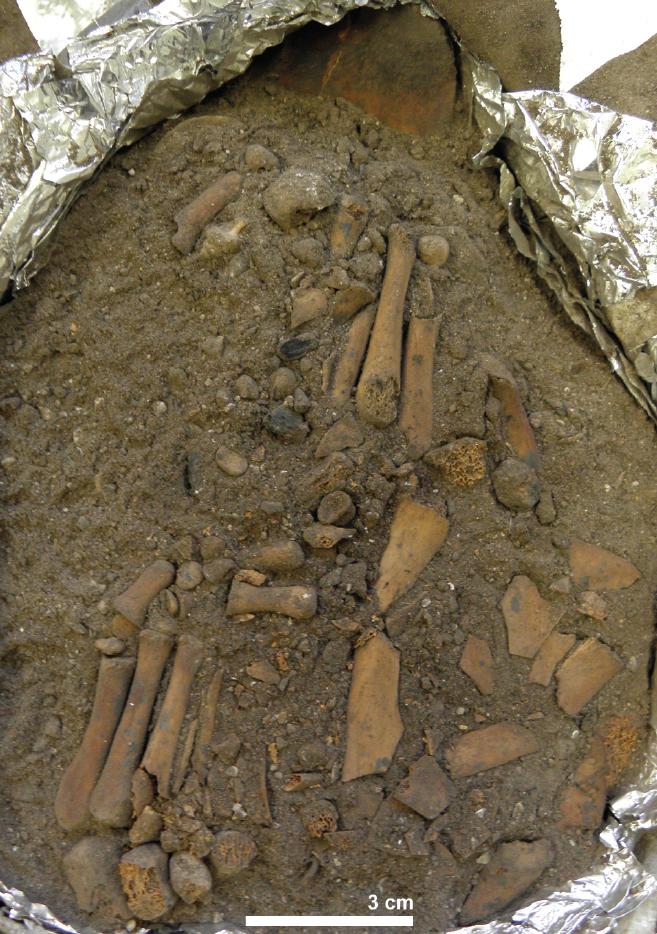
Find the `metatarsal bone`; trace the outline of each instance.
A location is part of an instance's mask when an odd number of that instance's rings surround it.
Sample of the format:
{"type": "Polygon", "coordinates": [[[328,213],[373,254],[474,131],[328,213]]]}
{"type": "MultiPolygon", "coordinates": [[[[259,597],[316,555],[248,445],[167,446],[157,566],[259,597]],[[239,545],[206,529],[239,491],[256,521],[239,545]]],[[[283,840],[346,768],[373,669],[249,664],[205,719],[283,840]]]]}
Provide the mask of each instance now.
{"type": "Polygon", "coordinates": [[[255,613],[275,613],[298,619],[309,619],[314,616],[317,608],[317,594],[315,589],[303,586],[273,587],[259,587],[240,582],[234,581],[229,594],[226,612],[228,616],[255,613]]]}

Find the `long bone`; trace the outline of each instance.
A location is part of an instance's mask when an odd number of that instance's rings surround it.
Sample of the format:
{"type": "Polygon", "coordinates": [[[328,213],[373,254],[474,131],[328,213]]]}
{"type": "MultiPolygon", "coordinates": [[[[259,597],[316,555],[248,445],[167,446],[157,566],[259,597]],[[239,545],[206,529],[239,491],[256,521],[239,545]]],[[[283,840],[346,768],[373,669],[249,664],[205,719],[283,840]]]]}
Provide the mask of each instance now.
{"type": "Polygon", "coordinates": [[[375,315],[374,307],[365,309],[355,316],[350,326],[345,347],[329,379],[329,395],[334,405],[339,408],[348,402],[357,379],[365,353],[375,315]]]}
{"type": "Polygon", "coordinates": [[[60,782],[55,801],[55,816],[61,827],[69,832],[83,828],[90,821],[89,798],[105,763],[116,728],[124,708],[124,704],[136,662],[133,657],[108,657],[102,656],[100,663],[96,692],[90,718],[81,743],[73,759],[64,773],[60,782]]]}
{"type": "Polygon", "coordinates": [[[158,793],[161,797],[168,798],[170,793],[171,777],[178,740],[188,704],[193,682],[203,657],[203,646],[196,638],[184,634],[179,639],[171,676],[157,721],[152,731],[140,766],[157,780],[158,793]]]}
{"type": "Polygon", "coordinates": [[[173,644],[173,636],[163,632],[146,629],[140,632],[137,666],[122,717],[115,734],[109,754],[99,779],[91,795],[89,806],[92,815],[100,822],[113,827],[129,827],[132,809],[131,790],[133,774],[138,764],[143,750],[150,719],[162,674],[173,644]]]}
{"type": "Polygon", "coordinates": [[[399,425],[408,442],[410,455],[415,458],[424,455],[431,445],[433,414],[433,372],[434,350],[438,333],[439,318],[423,318],[411,316],[406,338],[402,385],[402,393],[399,425]]]}

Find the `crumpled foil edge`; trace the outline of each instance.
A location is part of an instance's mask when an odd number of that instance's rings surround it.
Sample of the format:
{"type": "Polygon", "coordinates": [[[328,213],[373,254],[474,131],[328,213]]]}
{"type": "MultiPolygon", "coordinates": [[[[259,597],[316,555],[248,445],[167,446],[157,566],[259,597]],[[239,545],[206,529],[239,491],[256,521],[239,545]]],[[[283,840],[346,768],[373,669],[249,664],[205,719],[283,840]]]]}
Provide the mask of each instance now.
{"type": "MultiPolygon", "coordinates": [[[[329,26],[357,7],[389,9],[396,0],[164,0],[151,10],[91,29],[68,44],[60,59],[41,52],[0,65],[0,297],[12,282],[21,289],[45,263],[51,236],[85,184],[117,148],[136,141],[150,126],[199,102],[207,93],[245,71],[254,56],[281,41],[288,32],[314,20],[329,26]]],[[[653,124],[619,114],[575,96],[553,92],[504,93],[494,70],[462,50],[462,72],[470,84],[474,114],[484,136],[478,164],[499,167],[501,199],[508,211],[509,230],[520,252],[535,261],[539,273],[554,290],[572,320],[593,336],[638,402],[657,419],[657,326],[645,334],[618,336],[612,311],[657,284],[657,220],[648,209],[657,196],[657,135],[653,124]]],[[[657,742],[653,717],[651,740],[642,781],[611,805],[614,816],[601,835],[607,853],[596,871],[514,913],[510,919],[455,930],[449,934],[567,934],[580,930],[605,932],[657,895],[657,882],[632,853],[640,832],[657,827],[657,742]]],[[[45,905],[34,903],[20,890],[0,883],[0,931],[16,934],[17,924],[36,933],[78,934],[74,928],[58,920],[45,905]]],[[[182,926],[190,934],[235,934],[244,928],[225,922],[182,926]]],[[[441,17],[432,0],[419,3],[425,14],[441,17]]]]}

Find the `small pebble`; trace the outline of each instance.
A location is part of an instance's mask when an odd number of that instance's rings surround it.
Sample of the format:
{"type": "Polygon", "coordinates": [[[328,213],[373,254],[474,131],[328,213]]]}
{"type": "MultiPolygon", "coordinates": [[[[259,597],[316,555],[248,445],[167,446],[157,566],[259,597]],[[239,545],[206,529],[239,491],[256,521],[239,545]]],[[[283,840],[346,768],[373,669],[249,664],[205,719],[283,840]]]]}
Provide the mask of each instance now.
{"type": "Polygon", "coordinates": [[[181,851],[173,854],[169,862],[169,869],[171,886],[174,891],[187,905],[191,905],[203,899],[210,893],[212,886],[212,878],[209,870],[202,860],[188,852],[181,851]]]}
{"type": "Polygon", "coordinates": [[[246,374],[243,374],[235,380],[234,387],[235,393],[243,399],[250,400],[254,400],[258,399],[260,392],[257,382],[250,376],[246,374]]]}
{"type": "Polygon", "coordinates": [[[297,386],[297,378],[295,372],[289,368],[285,367],[279,367],[273,374],[271,380],[271,387],[272,397],[276,400],[281,400],[294,393],[297,386]]]}
{"type": "Polygon", "coordinates": [[[294,411],[302,415],[307,413],[311,407],[311,402],[304,390],[299,387],[293,392],[293,405],[294,411]]]}
{"type": "Polygon", "coordinates": [[[348,524],[354,518],[356,511],[354,504],[350,496],[346,492],[340,491],[335,491],[324,496],[319,505],[317,515],[319,522],[326,525],[333,525],[342,526],[348,524]]]}
{"type": "Polygon", "coordinates": [[[300,359],[308,353],[317,348],[318,344],[315,339],[305,336],[299,336],[285,339],[279,344],[278,351],[279,356],[283,359],[293,361],[300,359]]]}
{"type": "Polygon", "coordinates": [[[157,415],[164,415],[167,411],[167,404],[162,400],[158,400],[153,403],[153,412],[157,415]]]}
{"type": "Polygon", "coordinates": [[[428,265],[433,266],[441,266],[446,263],[449,255],[449,245],[447,240],[443,237],[439,235],[426,235],[420,237],[418,241],[418,255],[421,260],[428,265]]]}
{"type": "Polygon", "coordinates": [[[197,561],[186,561],[178,569],[176,577],[176,586],[180,589],[186,591],[195,589],[204,579],[203,568],[197,561]]]}
{"type": "Polygon", "coordinates": [[[240,477],[248,470],[248,462],[242,455],[222,444],[217,450],[216,455],[216,462],[220,469],[227,475],[231,477],[240,477]]]}
{"type": "Polygon", "coordinates": [[[250,144],[245,151],[245,164],[247,169],[251,171],[266,171],[278,169],[279,162],[277,156],[270,150],[263,146],[258,144],[250,144]]]}
{"type": "Polygon", "coordinates": [[[536,472],[522,461],[512,458],[503,461],[492,475],[492,481],[496,498],[506,507],[515,511],[526,511],[531,509],[538,503],[540,487],[536,472]]]}
{"type": "Polygon", "coordinates": [[[94,644],[97,649],[104,655],[111,657],[120,655],[125,650],[125,642],[119,638],[113,637],[97,639],[94,644]]]}
{"type": "Polygon", "coordinates": [[[295,294],[292,302],[291,319],[290,323],[292,330],[294,330],[306,323],[315,319],[324,313],[327,308],[327,300],[325,294],[322,290],[314,288],[302,289],[295,294]]]}
{"type": "Polygon", "coordinates": [[[279,405],[272,409],[269,416],[269,427],[272,433],[283,442],[290,443],[298,443],[304,440],[309,430],[309,426],[299,414],[290,410],[283,405],[279,405]]]}

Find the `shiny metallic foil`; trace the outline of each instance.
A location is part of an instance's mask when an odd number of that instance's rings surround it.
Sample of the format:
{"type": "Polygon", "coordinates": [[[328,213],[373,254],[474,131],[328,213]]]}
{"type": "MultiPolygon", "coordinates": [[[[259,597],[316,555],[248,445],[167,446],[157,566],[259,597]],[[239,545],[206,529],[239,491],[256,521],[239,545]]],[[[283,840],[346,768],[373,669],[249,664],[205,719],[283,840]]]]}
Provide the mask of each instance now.
{"type": "MultiPolygon", "coordinates": [[[[36,35],[45,33],[42,18],[63,10],[62,23],[89,24],[77,38],[57,34],[50,45],[63,50],[57,59],[45,51],[0,65],[0,293],[25,286],[47,259],[48,240],[84,185],[118,147],[132,143],[149,127],[199,102],[208,92],[245,71],[254,56],[282,40],[288,32],[313,20],[329,25],[357,7],[390,8],[396,0],[167,0],[150,8],[149,0],[121,0],[108,8],[108,0],[20,0],[36,35]]],[[[497,73],[462,50],[463,75],[472,92],[473,110],[484,139],[477,162],[500,167],[500,196],[508,211],[509,230],[519,250],[536,262],[538,271],[557,294],[570,317],[594,337],[629,390],[653,418],[657,418],[657,304],[650,291],[657,283],[657,133],[653,124],[614,112],[573,95],[550,92],[503,93],[497,73]]],[[[657,882],[632,853],[640,832],[657,827],[657,715],[642,781],[611,806],[615,816],[601,835],[607,854],[591,874],[514,913],[511,920],[478,925],[451,934],[569,934],[576,931],[610,932],[639,907],[653,917],[657,882]]],[[[0,932],[77,932],[19,890],[0,883],[0,932]]],[[[243,929],[230,923],[184,925],[187,934],[236,934],[243,929]]],[[[439,15],[439,0],[420,4],[427,15],[439,15]]],[[[632,919],[622,929],[633,932],[632,919]]]]}

